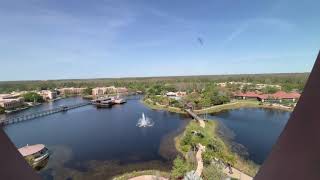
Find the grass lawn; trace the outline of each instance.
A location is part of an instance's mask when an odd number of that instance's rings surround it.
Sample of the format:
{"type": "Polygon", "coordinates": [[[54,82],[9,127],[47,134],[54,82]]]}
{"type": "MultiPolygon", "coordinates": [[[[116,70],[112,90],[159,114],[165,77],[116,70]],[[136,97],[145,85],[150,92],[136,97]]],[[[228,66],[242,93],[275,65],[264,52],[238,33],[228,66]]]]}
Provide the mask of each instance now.
{"type": "Polygon", "coordinates": [[[148,99],[144,100],[141,100],[141,101],[143,104],[151,109],[158,110],[163,110],[176,113],[185,114],[187,113],[183,110],[179,108],[167,106],[156,104],[154,104],[154,102],[152,100],[148,99]]]}

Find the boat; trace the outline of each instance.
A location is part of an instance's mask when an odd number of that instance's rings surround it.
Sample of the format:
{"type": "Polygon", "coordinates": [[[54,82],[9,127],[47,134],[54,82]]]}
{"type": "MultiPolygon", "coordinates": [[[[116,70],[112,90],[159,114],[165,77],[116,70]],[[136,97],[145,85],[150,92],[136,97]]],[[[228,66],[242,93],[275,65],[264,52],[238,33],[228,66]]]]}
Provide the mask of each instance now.
{"type": "Polygon", "coordinates": [[[114,103],[117,104],[122,104],[126,103],[126,100],[121,98],[118,98],[114,100],[114,103]]]}
{"type": "Polygon", "coordinates": [[[33,145],[27,145],[23,147],[18,149],[18,150],[20,153],[27,161],[31,166],[35,168],[39,165],[40,165],[49,158],[50,154],[48,149],[46,148],[44,144],[37,144],[33,145]]]}
{"type": "Polygon", "coordinates": [[[96,107],[99,108],[108,108],[112,106],[112,101],[101,101],[101,102],[96,104],[96,107]]]}
{"type": "Polygon", "coordinates": [[[112,98],[113,103],[116,104],[122,104],[126,103],[126,101],[123,97],[122,99],[119,94],[117,96],[113,97],[112,98]]]}
{"type": "Polygon", "coordinates": [[[97,108],[108,108],[112,106],[113,102],[111,98],[102,98],[104,99],[99,99],[95,100],[93,104],[96,105],[97,108]]]}

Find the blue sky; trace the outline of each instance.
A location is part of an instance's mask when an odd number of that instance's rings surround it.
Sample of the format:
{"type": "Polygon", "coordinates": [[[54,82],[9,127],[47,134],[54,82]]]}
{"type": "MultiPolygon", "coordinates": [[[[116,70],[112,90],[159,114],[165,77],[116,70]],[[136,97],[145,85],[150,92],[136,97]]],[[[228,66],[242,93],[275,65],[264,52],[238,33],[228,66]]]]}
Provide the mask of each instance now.
{"type": "Polygon", "coordinates": [[[120,0],[58,0],[2,0],[0,4],[0,60],[1,64],[0,81],[13,80],[84,78],[147,76],[193,75],[214,74],[265,73],[292,72],[309,72],[312,67],[320,46],[320,28],[318,7],[320,7],[320,1],[282,0],[255,1],[249,0],[120,0]],[[198,38],[202,38],[203,44],[199,43],[198,38]]]}

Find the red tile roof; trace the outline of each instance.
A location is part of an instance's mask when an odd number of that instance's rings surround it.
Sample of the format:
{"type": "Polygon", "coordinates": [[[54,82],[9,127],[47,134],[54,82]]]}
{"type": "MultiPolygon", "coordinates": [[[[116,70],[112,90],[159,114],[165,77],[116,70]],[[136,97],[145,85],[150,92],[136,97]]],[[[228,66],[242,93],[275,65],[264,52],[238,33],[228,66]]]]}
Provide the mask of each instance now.
{"type": "Polygon", "coordinates": [[[235,93],[235,96],[239,96],[253,98],[268,99],[296,99],[300,98],[300,94],[295,92],[289,93],[287,93],[283,91],[279,91],[273,94],[259,94],[255,92],[237,93],[235,93]]]}
{"type": "Polygon", "coordinates": [[[259,97],[259,94],[258,94],[254,92],[249,92],[243,93],[239,92],[241,93],[236,93],[235,96],[242,96],[247,97],[251,97],[256,98],[254,97],[259,97]]]}

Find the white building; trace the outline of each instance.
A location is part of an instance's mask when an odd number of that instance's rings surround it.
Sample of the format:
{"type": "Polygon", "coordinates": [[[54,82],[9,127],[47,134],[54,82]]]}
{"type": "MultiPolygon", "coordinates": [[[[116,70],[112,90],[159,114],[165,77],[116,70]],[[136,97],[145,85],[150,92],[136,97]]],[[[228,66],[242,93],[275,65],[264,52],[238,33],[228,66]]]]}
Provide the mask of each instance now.
{"type": "Polygon", "coordinates": [[[118,93],[127,93],[128,91],[128,89],[124,87],[120,87],[116,88],[115,86],[110,86],[108,87],[97,87],[92,89],[92,95],[95,96],[99,96],[107,94],[118,93]]]}
{"type": "Polygon", "coordinates": [[[14,109],[20,107],[24,105],[24,98],[20,97],[17,97],[13,95],[9,94],[0,94],[0,106],[6,109],[7,110],[14,109]]]}
{"type": "Polygon", "coordinates": [[[58,91],[65,95],[66,94],[82,94],[83,92],[86,88],[77,88],[72,87],[68,88],[64,88],[58,89],[58,91]]]}
{"type": "Polygon", "coordinates": [[[57,98],[57,93],[55,91],[47,90],[43,90],[37,93],[43,97],[43,99],[48,100],[52,100],[57,98]]]}

